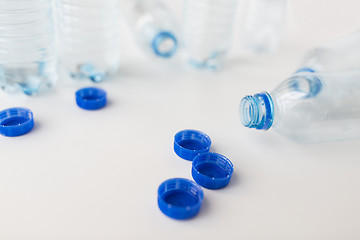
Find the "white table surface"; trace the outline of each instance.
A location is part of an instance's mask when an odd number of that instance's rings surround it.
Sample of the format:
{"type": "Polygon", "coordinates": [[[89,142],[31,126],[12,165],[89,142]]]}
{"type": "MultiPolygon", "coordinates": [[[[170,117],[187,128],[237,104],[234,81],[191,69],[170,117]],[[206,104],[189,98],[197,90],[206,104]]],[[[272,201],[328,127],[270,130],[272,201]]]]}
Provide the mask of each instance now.
{"type": "MultiPolygon", "coordinates": [[[[249,240],[360,239],[360,141],[307,145],[296,144],[270,130],[266,132],[246,128],[241,125],[238,115],[238,105],[243,96],[265,90],[271,90],[295,69],[307,48],[360,27],[359,1],[355,0],[294,0],[290,0],[288,32],[279,52],[269,56],[246,56],[241,54],[239,25],[241,20],[239,12],[232,49],[227,64],[223,70],[215,73],[189,70],[177,61],[157,61],[142,54],[132,41],[129,31],[123,23],[122,56],[121,70],[115,78],[97,85],[108,92],[109,105],[100,111],[88,111],[78,108],[75,103],[74,92],[82,86],[94,85],[89,82],[70,82],[62,79],[54,90],[41,96],[33,97],[0,93],[0,109],[16,106],[24,106],[33,110],[36,126],[29,134],[14,138],[0,137],[0,240],[60,240],[165,239],[236,239],[249,240]],[[189,128],[204,131],[213,139],[212,151],[222,153],[231,159],[235,168],[231,183],[224,189],[215,191],[204,189],[205,198],[201,211],[197,217],[188,221],[175,221],[162,214],[157,205],[157,189],[160,183],[168,178],[179,177],[191,178],[191,162],[180,159],[173,151],[173,136],[177,131],[189,128]]],[[[168,1],[173,10],[180,16],[182,1],[168,1]]]]}

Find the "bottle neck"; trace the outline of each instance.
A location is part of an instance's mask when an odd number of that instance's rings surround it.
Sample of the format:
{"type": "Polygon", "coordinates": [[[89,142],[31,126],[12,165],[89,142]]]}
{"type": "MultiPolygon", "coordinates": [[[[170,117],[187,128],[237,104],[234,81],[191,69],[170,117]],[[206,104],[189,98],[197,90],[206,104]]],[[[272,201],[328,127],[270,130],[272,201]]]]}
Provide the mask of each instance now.
{"type": "Polygon", "coordinates": [[[247,96],[243,98],[240,104],[240,117],[243,124],[246,127],[264,130],[268,130],[272,126],[273,122],[274,112],[273,101],[269,93],[263,92],[264,93],[259,93],[252,96],[247,96]]]}
{"type": "Polygon", "coordinates": [[[295,73],[299,73],[308,72],[312,73],[317,72],[315,70],[309,67],[301,67],[303,68],[299,68],[296,72],[295,70],[295,73]]]}
{"type": "Polygon", "coordinates": [[[165,58],[169,58],[173,56],[175,53],[177,49],[177,40],[174,34],[170,32],[166,31],[162,31],[157,34],[154,38],[152,42],[152,48],[154,52],[157,56],[165,58]]]}

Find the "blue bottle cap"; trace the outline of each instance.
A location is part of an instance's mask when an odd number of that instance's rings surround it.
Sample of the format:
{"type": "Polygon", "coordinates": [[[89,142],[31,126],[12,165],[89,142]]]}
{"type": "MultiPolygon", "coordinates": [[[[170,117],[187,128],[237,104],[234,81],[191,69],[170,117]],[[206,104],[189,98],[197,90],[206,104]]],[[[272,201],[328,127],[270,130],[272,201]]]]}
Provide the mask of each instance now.
{"type": "Polygon", "coordinates": [[[174,34],[170,32],[166,31],[162,31],[157,34],[154,38],[152,42],[152,46],[153,50],[157,56],[165,58],[168,58],[174,55],[177,49],[177,40],[174,34]]]}
{"type": "Polygon", "coordinates": [[[211,189],[219,189],[225,187],[229,182],[231,178],[233,171],[233,165],[229,159],[222,155],[217,153],[208,152],[206,153],[201,153],[195,157],[192,163],[192,175],[194,180],[200,185],[206,188],[211,189]]]}
{"type": "Polygon", "coordinates": [[[177,219],[188,219],[194,217],[200,210],[203,198],[203,191],[199,185],[194,182],[187,179],[181,178],[173,178],[165,181],[159,186],[158,191],[158,204],[161,211],[166,215],[172,218],[177,219]]]}
{"type": "Polygon", "coordinates": [[[0,134],[5,135],[3,136],[13,137],[23,135],[27,133],[33,129],[34,123],[33,115],[32,111],[26,108],[25,108],[15,107],[17,108],[12,108],[6,109],[0,112],[0,134]]]}
{"type": "Polygon", "coordinates": [[[84,88],[77,91],[75,95],[76,95],[76,101],[78,106],[84,109],[89,110],[96,110],[102,108],[106,105],[107,100],[106,96],[106,92],[102,89],[94,87],[87,87],[89,88],[84,88]]]}
{"type": "Polygon", "coordinates": [[[174,150],[177,155],[182,158],[188,160],[192,161],[196,155],[200,153],[207,152],[210,150],[211,141],[210,137],[206,134],[202,132],[195,130],[183,130],[175,134],[174,141],[174,150]]]}

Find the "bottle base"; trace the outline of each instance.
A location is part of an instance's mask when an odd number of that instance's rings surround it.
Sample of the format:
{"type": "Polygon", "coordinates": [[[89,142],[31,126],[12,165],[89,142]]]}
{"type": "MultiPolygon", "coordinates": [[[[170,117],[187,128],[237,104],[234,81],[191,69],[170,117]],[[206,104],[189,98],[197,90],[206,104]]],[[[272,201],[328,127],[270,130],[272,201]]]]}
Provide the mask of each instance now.
{"type": "Polygon", "coordinates": [[[225,54],[223,53],[214,53],[209,57],[205,58],[201,58],[189,57],[187,59],[188,64],[192,67],[196,69],[206,69],[213,70],[215,71],[220,69],[223,67],[224,57],[225,54]]]}
{"type": "Polygon", "coordinates": [[[81,63],[83,64],[78,64],[76,68],[71,68],[76,70],[66,70],[68,71],[71,78],[76,79],[88,79],[93,82],[101,82],[108,78],[109,75],[112,75],[116,73],[118,68],[117,66],[104,70],[100,70],[100,68],[94,66],[93,64],[89,63],[81,63]]]}
{"type": "Polygon", "coordinates": [[[15,93],[21,91],[25,94],[30,96],[37,95],[38,93],[46,91],[52,87],[55,83],[57,79],[55,74],[53,69],[49,69],[44,62],[39,62],[28,67],[18,67],[14,66],[10,67],[0,66],[0,88],[9,93],[15,93]]]}

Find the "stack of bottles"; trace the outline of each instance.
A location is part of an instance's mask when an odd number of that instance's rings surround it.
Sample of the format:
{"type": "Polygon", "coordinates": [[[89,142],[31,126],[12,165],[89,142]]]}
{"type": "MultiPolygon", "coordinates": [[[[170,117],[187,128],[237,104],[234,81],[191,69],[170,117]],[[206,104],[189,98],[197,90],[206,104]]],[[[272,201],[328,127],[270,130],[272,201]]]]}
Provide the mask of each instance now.
{"type": "MultiPolygon", "coordinates": [[[[100,82],[118,71],[121,52],[119,41],[121,34],[118,24],[121,14],[126,19],[133,33],[134,40],[146,55],[167,59],[174,56],[183,45],[186,62],[198,69],[217,69],[222,67],[231,43],[237,0],[186,0],[182,32],[173,14],[160,0],[125,0],[121,2],[117,0],[59,0],[55,2],[56,11],[53,15],[53,5],[51,0],[22,0],[16,1],[0,0],[0,87],[9,92],[21,91],[28,95],[35,95],[52,87],[58,79],[57,62],[58,58],[62,71],[74,79],[88,79],[94,82],[100,82]],[[182,38],[180,32],[185,33],[182,38]]],[[[276,129],[285,136],[300,142],[314,142],[355,138],[360,137],[360,128],[358,123],[360,115],[360,104],[356,96],[360,88],[360,30],[328,44],[319,47],[309,52],[295,73],[270,93],[265,92],[245,97],[241,102],[240,113],[243,124],[247,127],[266,130],[272,128],[276,129]]],[[[270,52],[276,50],[285,28],[286,6],[288,0],[247,0],[245,5],[243,41],[248,48],[255,52],[270,52]]]]}
{"type": "MultiPolygon", "coordinates": [[[[88,79],[94,82],[100,82],[117,72],[121,56],[119,40],[122,36],[118,25],[121,14],[132,30],[134,40],[145,54],[165,59],[173,58],[183,46],[185,62],[198,69],[217,69],[223,66],[228,51],[230,47],[237,4],[238,0],[207,0],[185,1],[185,10],[182,29],[174,16],[164,3],[159,0],[126,0],[122,1],[112,0],[56,0],[53,5],[51,0],[22,0],[16,1],[0,0],[0,39],[2,43],[0,51],[0,87],[9,92],[23,91],[26,95],[35,95],[52,87],[58,78],[58,61],[60,71],[71,78],[76,79],[88,79]]],[[[286,0],[247,0],[243,37],[249,48],[265,51],[276,48],[284,28],[286,0]]]]}
{"type": "Polygon", "coordinates": [[[124,7],[124,15],[133,31],[135,40],[145,53],[164,58],[171,58],[178,50],[179,28],[174,17],[162,2],[155,0],[124,1],[124,6],[120,6],[120,2],[116,0],[62,0],[54,1],[55,10],[53,14],[53,2],[49,0],[38,0],[18,1],[0,0],[0,40],[1,44],[0,53],[0,87],[8,92],[21,91],[28,95],[35,95],[52,87],[58,78],[58,71],[57,67],[59,62],[60,70],[72,79],[88,79],[94,82],[100,82],[118,71],[121,54],[119,40],[121,35],[119,25],[120,15],[120,8],[124,7]]]}

